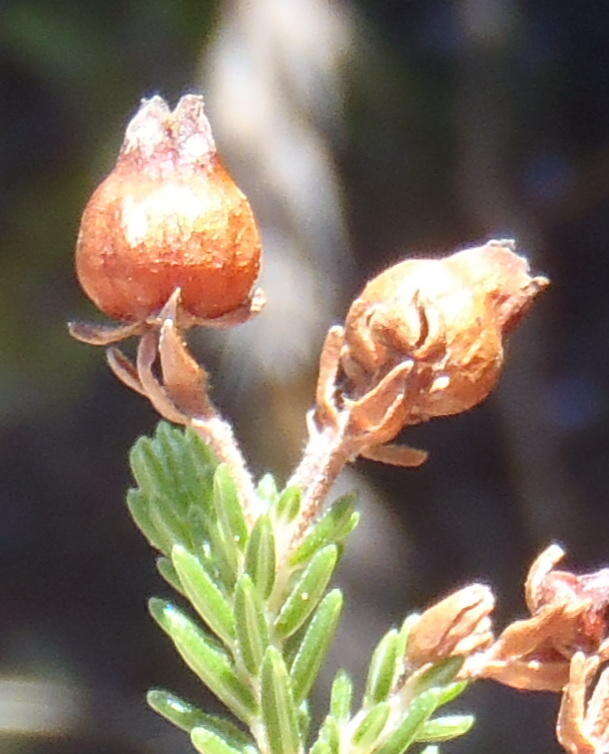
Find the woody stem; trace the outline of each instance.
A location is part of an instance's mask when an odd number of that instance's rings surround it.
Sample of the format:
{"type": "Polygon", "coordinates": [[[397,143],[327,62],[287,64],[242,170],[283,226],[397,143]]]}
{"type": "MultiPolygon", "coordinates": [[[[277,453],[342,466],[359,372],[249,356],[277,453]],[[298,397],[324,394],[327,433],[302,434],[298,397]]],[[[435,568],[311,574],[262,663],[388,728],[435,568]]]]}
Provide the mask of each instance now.
{"type": "Polygon", "coordinates": [[[317,516],[330,489],[345,465],[357,455],[360,445],[349,432],[350,412],[344,409],[337,415],[337,421],[318,429],[314,425],[314,418],[310,423],[309,439],[302,460],[288,481],[288,485],[300,488],[303,492],[301,508],[298,516],[292,525],[292,535],[290,539],[288,550],[293,550],[301,540],[312,522],[317,516]]]}
{"type": "Polygon", "coordinates": [[[231,425],[218,414],[214,407],[212,413],[205,417],[192,418],[190,425],[205,442],[210,445],[220,461],[227,464],[230,469],[235,483],[240,491],[246,518],[251,527],[263,510],[263,506],[256,492],[253,480],[233,432],[231,425]]]}

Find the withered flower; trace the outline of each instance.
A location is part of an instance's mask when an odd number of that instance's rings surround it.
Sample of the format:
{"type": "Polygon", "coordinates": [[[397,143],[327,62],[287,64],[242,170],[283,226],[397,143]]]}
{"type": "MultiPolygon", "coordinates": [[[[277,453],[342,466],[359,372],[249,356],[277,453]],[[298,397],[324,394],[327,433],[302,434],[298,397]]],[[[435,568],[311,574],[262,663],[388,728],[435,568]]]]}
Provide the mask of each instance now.
{"type": "Polygon", "coordinates": [[[513,241],[490,241],[483,246],[462,251],[442,259],[418,259],[408,260],[391,267],[369,282],[351,308],[346,318],[345,341],[341,362],[356,391],[366,391],[399,363],[409,358],[418,370],[428,372],[430,386],[404,405],[405,423],[412,424],[433,417],[457,413],[469,409],[484,399],[496,385],[503,362],[503,336],[518,322],[537,294],[549,282],[543,277],[530,277],[528,260],[515,254],[513,241]]]}
{"type": "Polygon", "coordinates": [[[537,558],[530,569],[525,588],[527,604],[532,616],[512,623],[505,629],[491,648],[478,659],[479,667],[473,674],[494,679],[507,685],[522,689],[560,691],[568,681],[570,660],[578,652],[593,655],[603,651],[609,628],[609,568],[591,574],[577,575],[569,572],[554,570],[554,566],[565,554],[558,545],[552,545],[537,558]]]}
{"type": "Polygon", "coordinates": [[[390,443],[403,428],[436,417],[467,410],[485,398],[497,382],[503,362],[503,336],[517,324],[540,290],[549,284],[545,277],[531,277],[527,260],[514,252],[514,241],[489,241],[485,246],[468,249],[439,260],[414,259],[397,264],[370,281],[349,309],[344,326],[331,327],[326,337],[320,359],[315,408],[308,415],[309,442],[303,459],[288,483],[306,490],[301,514],[294,526],[293,543],[297,543],[317,514],[324,496],[346,463],[360,456],[398,466],[419,466],[427,457],[426,451],[390,443]]]}
{"type": "Polygon", "coordinates": [[[110,367],[125,384],[149,398],[158,411],[169,420],[184,423],[218,418],[206,394],[207,374],[187,352],[182,333],[193,324],[224,328],[254,316],[264,306],[264,294],[253,286],[259,273],[261,254],[259,234],[249,203],[219,161],[202,96],[185,95],[172,112],[160,96],[145,100],[128,126],[115,168],[94,192],[83,213],[76,251],[76,268],[83,289],[106,314],[125,323],[115,326],[70,323],[70,331],[75,338],[96,345],[107,345],[131,335],[141,335],[136,364],[132,364],[117,348],[108,349],[110,367]],[[158,380],[153,367],[158,360],[162,382],[158,380]]]}
{"type": "Polygon", "coordinates": [[[408,635],[406,659],[411,666],[419,667],[427,663],[435,663],[452,656],[461,655],[466,656],[486,648],[493,643],[493,636],[490,616],[495,604],[494,596],[489,587],[479,584],[472,584],[455,592],[426,610],[414,624],[408,635]]]}
{"type": "Polygon", "coordinates": [[[336,326],[330,330],[322,353],[318,386],[316,420],[318,425],[339,425],[341,417],[349,416],[344,433],[351,441],[349,456],[361,455],[384,462],[407,466],[418,465],[426,459],[426,453],[411,448],[387,444],[404,427],[436,417],[465,411],[483,400],[497,384],[503,362],[503,336],[517,324],[540,290],[548,285],[547,278],[530,276],[528,260],[514,253],[514,241],[490,241],[483,246],[464,250],[442,259],[415,259],[402,262],[386,270],[367,284],[348,312],[344,328],[336,326]]]}
{"type": "MultiPolygon", "coordinates": [[[[207,322],[246,307],[259,272],[261,248],[257,226],[248,201],[219,161],[202,97],[186,94],[172,112],[159,95],[144,101],[129,125],[114,169],[95,191],[84,210],[76,250],[76,264],[79,281],[89,296],[109,317],[137,324],[155,317],[178,287],[181,291],[182,322],[207,322]]],[[[77,330],[75,334],[86,336],[87,332],[77,330]]]]}
{"type": "Polygon", "coordinates": [[[568,684],[564,688],[556,729],[557,737],[564,749],[572,754],[605,754],[609,749],[609,667],[605,667],[594,684],[594,680],[600,664],[600,657],[586,657],[583,652],[577,652],[571,659],[568,684]],[[589,695],[589,689],[594,685],[593,692],[589,695]]]}

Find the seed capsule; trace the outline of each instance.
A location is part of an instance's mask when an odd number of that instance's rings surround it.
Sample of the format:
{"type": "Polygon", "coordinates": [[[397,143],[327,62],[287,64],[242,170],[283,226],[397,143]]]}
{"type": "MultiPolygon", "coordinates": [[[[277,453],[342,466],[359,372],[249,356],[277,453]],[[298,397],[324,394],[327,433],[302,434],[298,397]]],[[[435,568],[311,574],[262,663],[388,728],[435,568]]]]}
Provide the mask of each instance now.
{"type": "Polygon", "coordinates": [[[474,406],[489,394],[498,380],[503,361],[503,335],[515,326],[540,290],[548,284],[547,278],[530,276],[528,261],[514,253],[512,241],[490,241],[484,246],[465,250],[439,260],[408,260],[391,267],[369,282],[347,315],[342,365],[356,393],[368,390],[399,363],[411,360],[417,369],[429,373],[429,386],[415,398],[407,395],[408,407],[400,422],[411,424],[433,417],[458,413],[474,406]]]}
{"type": "Polygon", "coordinates": [[[159,311],[177,287],[181,287],[181,303],[186,312],[196,318],[210,319],[232,312],[247,300],[259,273],[261,250],[259,235],[251,208],[246,198],[219,162],[202,97],[187,94],[172,112],[160,96],[145,100],[129,125],[115,168],[94,192],[84,211],[76,251],[77,274],[83,288],[96,305],[110,317],[131,322],[143,320],[159,311]]]}

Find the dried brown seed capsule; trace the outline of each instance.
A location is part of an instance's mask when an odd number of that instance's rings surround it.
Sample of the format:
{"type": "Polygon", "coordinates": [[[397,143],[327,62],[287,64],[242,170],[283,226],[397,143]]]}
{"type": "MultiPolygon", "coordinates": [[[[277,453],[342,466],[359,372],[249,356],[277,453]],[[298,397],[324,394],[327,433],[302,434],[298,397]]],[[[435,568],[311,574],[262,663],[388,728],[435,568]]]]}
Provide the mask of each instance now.
{"type": "Polygon", "coordinates": [[[539,291],[549,283],[545,277],[530,277],[528,261],[514,253],[513,241],[490,241],[484,246],[465,250],[439,260],[418,259],[405,261],[388,269],[369,282],[348,313],[342,364],[356,391],[363,393],[398,364],[410,358],[418,370],[427,370],[430,375],[429,389],[421,391],[415,402],[410,404],[404,422],[410,424],[433,417],[453,414],[469,409],[484,399],[496,385],[503,362],[502,336],[516,325],[539,291]]]}
{"type": "Polygon", "coordinates": [[[115,168],[94,192],[83,214],[76,252],[77,273],[84,290],[100,309],[111,317],[127,321],[143,320],[159,311],[177,287],[181,288],[181,303],[186,312],[196,318],[213,318],[234,311],[247,300],[259,272],[261,249],[259,235],[250,205],[219,161],[201,96],[189,95],[182,98],[172,113],[161,96],[144,101],[129,125],[115,168]]]}

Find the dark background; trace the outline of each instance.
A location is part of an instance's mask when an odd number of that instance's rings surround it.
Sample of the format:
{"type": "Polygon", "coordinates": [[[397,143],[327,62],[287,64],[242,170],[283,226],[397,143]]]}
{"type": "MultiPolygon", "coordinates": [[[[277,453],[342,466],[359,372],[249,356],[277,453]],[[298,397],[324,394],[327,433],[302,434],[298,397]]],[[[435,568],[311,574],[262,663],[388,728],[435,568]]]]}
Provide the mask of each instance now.
{"type": "MultiPolygon", "coordinates": [[[[361,488],[364,521],[339,576],[350,600],[333,664],[344,663],[360,677],[373,642],[390,623],[474,578],[491,583],[499,598],[498,625],[524,614],[521,584],[532,557],[552,539],[565,544],[574,570],[591,570],[609,561],[606,491],[609,481],[609,263],[609,13],[605,3],[495,0],[323,3],[309,0],[209,3],[192,0],[79,3],[57,0],[0,3],[0,230],[0,566],[0,749],[8,754],[190,752],[188,739],[145,708],[144,690],[158,684],[212,706],[145,613],[145,597],[167,591],[154,571],[152,553],[129,519],[122,499],[130,481],[126,452],[137,436],[152,429],[157,417],[144,401],[115,382],[106,369],[102,351],[68,339],[64,322],[71,318],[100,319],[74,279],[72,253],[81,211],[92,189],[111,168],[125,126],[141,97],[161,92],[172,104],[186,91],[203,91],[222,152],[259,216],[268,252],[264,279],[272,303],[257,323],[223,339],[195,336],[195,348],[214,374],[215,398],[234,419],[256,473],[271,467],[283,480],[299,456],[321,338],[369,276],[410,252],[435,255],[492,237],[516,237],[536,268],[550,276],[554,284],[510,343],[508,364],[499,390],[484,405],[466,415],[416,429],[407,438],[431,451],[430,461],[418,471],[397,470],[362,461],[343,484],[361,488]]],[[[479,684],[459,704],[480,714],[478,726],[467,740],[446,746],[447,751],[558,752],[552,731],[558,699],[479,684]]]]}

